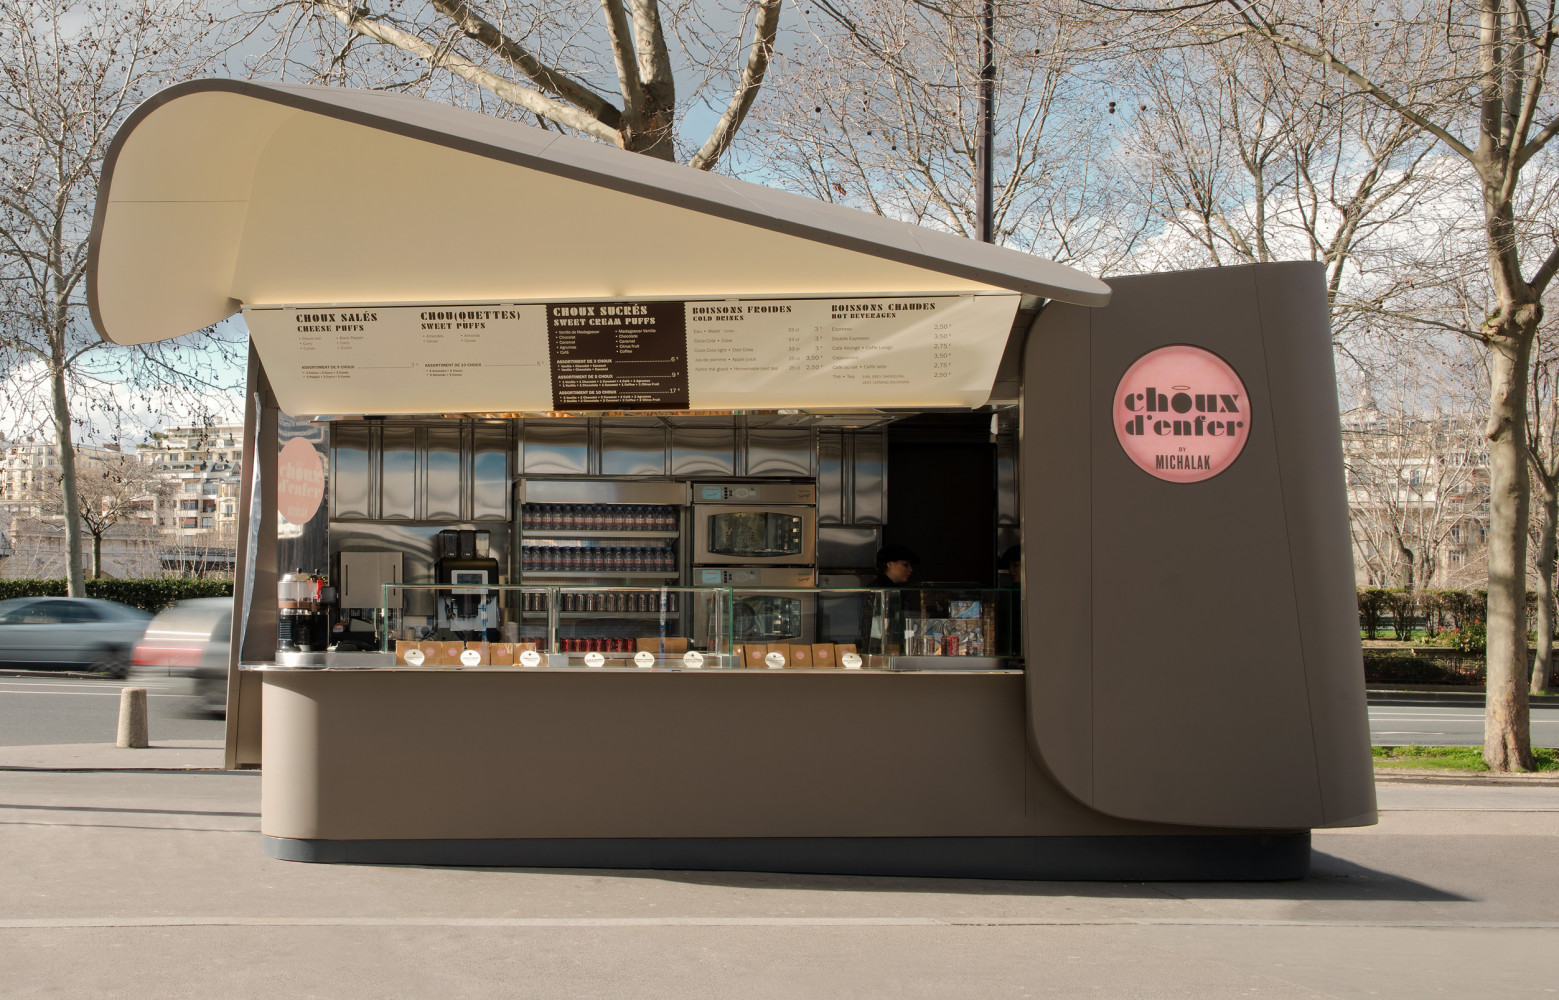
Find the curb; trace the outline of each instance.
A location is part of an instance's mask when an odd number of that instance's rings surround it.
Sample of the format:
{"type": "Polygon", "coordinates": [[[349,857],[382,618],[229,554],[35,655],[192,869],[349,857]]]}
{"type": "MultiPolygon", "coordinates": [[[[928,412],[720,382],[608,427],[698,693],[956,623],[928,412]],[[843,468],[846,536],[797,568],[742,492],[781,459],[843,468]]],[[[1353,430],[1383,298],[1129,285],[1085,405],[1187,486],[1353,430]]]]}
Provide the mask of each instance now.
{"type": "MultiPolygon", "coordinates": [[[[1484,690],[1478,689],[1465,692],[1441,691],[1419,691],[1395,689],[1367,689],[1367,700],[1369,704],[1425,705],[1452,704],[1484,705],[1486,697],[1484,690]]],[[[1559,706],[1559,695],[1529,696],[1529,703],[1534,706],[1559,706]]]]}
{"type": "Polygon", "coordinates": [[[1472,786],[1529,787],[1559,788],[1559,774],[1552,772],[1532,772],[1509,774],[1422,769],[1414,770],[1378,767],[1374,769],[1375,783],[1387,783],[1472,786]]]}

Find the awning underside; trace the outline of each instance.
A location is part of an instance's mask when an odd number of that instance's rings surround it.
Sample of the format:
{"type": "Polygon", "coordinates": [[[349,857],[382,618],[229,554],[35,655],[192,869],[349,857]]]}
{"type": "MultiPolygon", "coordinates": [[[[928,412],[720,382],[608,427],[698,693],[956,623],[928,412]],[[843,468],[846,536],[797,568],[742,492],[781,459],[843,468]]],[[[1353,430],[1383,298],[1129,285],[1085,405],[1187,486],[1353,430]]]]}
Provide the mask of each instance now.
{"type": "Polygon", "coordinates": [[[100,331],[115,343],[136,344],[178,336],[226,318],[244,304],[371,303],[989,291],[1001,289],[1097,306],[1107,301],[1108,287],[1081,272],[1036,258],[534,129],[399,95],[321,88],[201,80],[159,94],[126,124],[111,153],[95,230],[89,293],[100,331]]]}

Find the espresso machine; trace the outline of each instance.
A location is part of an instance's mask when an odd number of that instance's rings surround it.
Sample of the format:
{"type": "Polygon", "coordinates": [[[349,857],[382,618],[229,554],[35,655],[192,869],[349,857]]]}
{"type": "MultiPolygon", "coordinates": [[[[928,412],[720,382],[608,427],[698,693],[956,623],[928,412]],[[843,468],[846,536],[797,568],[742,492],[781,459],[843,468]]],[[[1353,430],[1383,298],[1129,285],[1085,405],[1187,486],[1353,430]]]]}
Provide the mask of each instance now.
{"type": "Polygon", "coordinates": [[[499,628],[501,616],[497,591],[487,588],[498,583],[499,562],[490,556],[488,532],[465,529],[449,529],[436,535],[436,576],[441,588],[437,593],[438,629],[473,639],[488,638],[487,632],[499,628]]]}
{"type": "Polygon", "coordinates": [[[293,572],[282,575],[278,582],[278,652],[290,653],[326,651],[329,641],[329,626],[326,606],[325,579],[317,574],[293,572]]]}

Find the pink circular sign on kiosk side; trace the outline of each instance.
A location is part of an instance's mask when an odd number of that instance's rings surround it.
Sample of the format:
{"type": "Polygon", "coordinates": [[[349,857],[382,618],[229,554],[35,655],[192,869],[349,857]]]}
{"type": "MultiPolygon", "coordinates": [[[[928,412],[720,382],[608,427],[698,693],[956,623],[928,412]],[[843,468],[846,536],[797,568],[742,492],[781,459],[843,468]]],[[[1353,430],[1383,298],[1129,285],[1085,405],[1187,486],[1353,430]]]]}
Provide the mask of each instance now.
{"type": "Polygon", "coordinates": [[[325,474],[320,456],[311,442],[303,438],[293,438],[284,445],[278,458],[277,491],[278,512],[290,523],[300,525],[307,523],[317,511],[324,497],[325,474]]]}
{"type": "Polygon", "coordinates": [[[1228,363],[1212,352],[1188,345],[1173,345],[1155,349],[1137,360],[1124,374],[1116,389],[1112,412],[1116,435],[1125,453],[1137,466],[1156,478],[1175,483],[1193,483],[1210,479],[1228,468],[1241,454],[1250,434],[1249,396],[1241,378],[1228,363]]]}

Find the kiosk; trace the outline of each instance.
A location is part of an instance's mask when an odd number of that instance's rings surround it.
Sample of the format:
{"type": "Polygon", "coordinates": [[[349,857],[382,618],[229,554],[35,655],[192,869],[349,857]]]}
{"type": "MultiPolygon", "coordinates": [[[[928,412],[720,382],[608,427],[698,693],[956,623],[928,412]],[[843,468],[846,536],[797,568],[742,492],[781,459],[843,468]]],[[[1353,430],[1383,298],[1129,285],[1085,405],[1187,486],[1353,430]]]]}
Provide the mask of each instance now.
{"type": "Polygon", "coordinates": [[[262,768],[262,843],[272,857],[304,861],[708,869],[1086,879],[1293,878],[1309,871],[1309,830],[1376,820],[1326,299],[1318,264],[1288,263],[1099,280],[1052,262],[393,93],[206,80],[171,87],[134,112],[111,145],[94,222],[88,287],[93,320],[106,340],[143,345],[244,314],[251,333],[241,531],[228,702],[226,766],[262,768]],[[916,510],[925,544],[988,538],[950,578],[900,590],[870,585],[872,555],[916,510]],[[330,651],[278,649],[278,610],[309,580],[306,611],[328,621],[330,651]],[[1021,589],[996,590],[996,553],[1021,540],[1021,589]]]}

